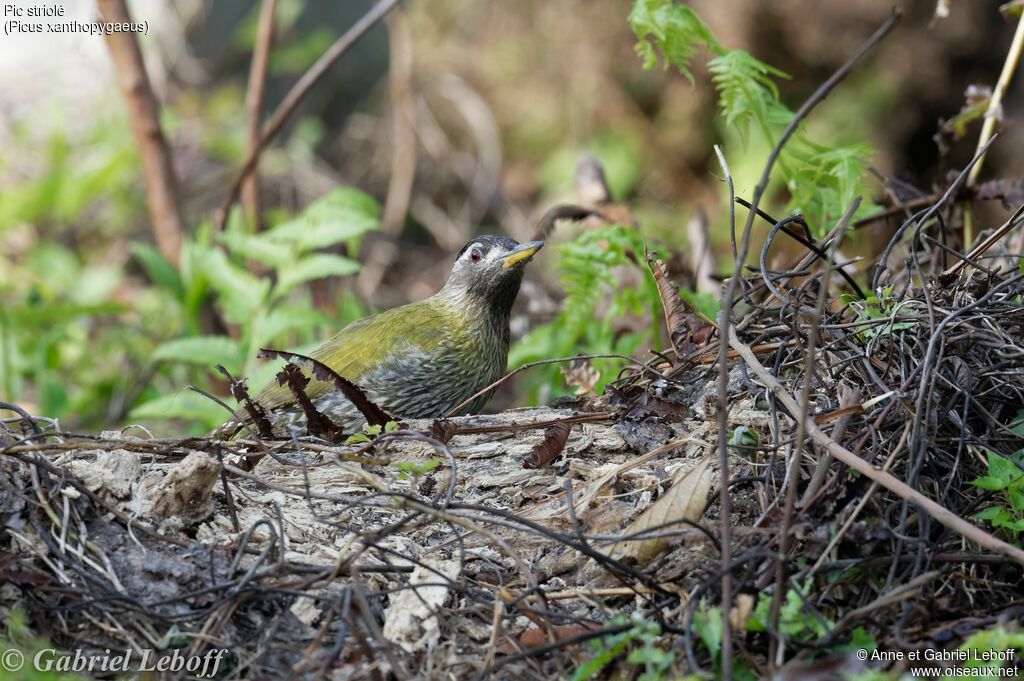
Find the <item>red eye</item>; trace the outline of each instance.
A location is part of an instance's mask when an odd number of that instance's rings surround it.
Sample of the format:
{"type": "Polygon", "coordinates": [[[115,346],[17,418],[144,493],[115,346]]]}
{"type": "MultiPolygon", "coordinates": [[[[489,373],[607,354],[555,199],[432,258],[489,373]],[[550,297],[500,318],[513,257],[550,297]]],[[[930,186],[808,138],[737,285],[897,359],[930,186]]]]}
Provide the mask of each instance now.
{"type": "Polygon", "coordinates": [[[470,257],[471,261],[475,263],[480,261],[481,257],[481,254],[478,248],[474,248],[471,250],[470,257]]]}

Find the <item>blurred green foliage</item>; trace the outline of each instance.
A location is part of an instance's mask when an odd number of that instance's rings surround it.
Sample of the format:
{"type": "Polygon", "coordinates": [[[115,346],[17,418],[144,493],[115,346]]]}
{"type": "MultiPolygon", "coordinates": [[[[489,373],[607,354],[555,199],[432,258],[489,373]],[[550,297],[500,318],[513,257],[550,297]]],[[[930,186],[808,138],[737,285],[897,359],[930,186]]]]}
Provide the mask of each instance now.
{"type": "MultiPolygon", "coordinates": [[[[151,352],[151,361],[191,365],[200,371],[220,364],[239,377],[246,377],[255,388],[269,381],[277,368],[276,364],[255,365],[259,350],[280,341],[290,348],[318,327],[331,326],[333,320],[312,308],[304,283],[326,277],[351,275],[359,271],[360,263],[347,257],[319,250],[343,242],[350,252],[356,252],[363,233],[377,228],[380,208],[375,199],[353,188],[341,188],[311,203],[301,214],[257,235],[247,230],[237,210],[224,232],[211,239],[208,222],[183,246],[181,263],[178,271],[151,246],[135,243],[132,251],[159,289],[178,304],[185,335],[161,343],[151,352]],[[223,320],[235,326],[236,334],[202,335],[200,316],[205,302],[210,302],[223,320]],[[246,261],[258,263],[268,276],[257,276],[245,267],[246,261]]],[[[226,416],[222,407],[196,393],[154,390],[146,391],[148,399],[130,412],[132,419],[181,418],[199,421],[205,430],[222,422],[226,416]]]]}
{"type": "Polygon", "coordinates": [[[75,673],[57,671],[56,669],[42,670],[35,668],[34,659],[37,654],[43,653],[42,661],[49,661],[52,665],[57,651],[62,652],[46,639],[34,635],[28,626],[25,613],[16,609],[8,612],[0,636],[0,654],[2,661],[0,668],[0,676],[6,681],[83,681],[85,677],[75,673]]]}
{"type": "MultiPolygon", "coordinates": [[[[330,315],[314,310],[304,283],[314,279],[358,272],[358,262],[324,249],[340,242],[348,252],[356,252],[362,234],[377,227],[377,201],[355,189],[341,189],[314,202],[291,221],[280,211],[266,211],[272,228],[255,236],[236,211],[224,233],[213,238],[208,222],[198,226],[183,244],[179,267],[172,265],[149,243],[136,237],[147,208],[138,175],[138,157],[123,114],[104,115],[85,121],[84,129],[57,111],[16,129],[13,143],[0,150],[4,187],[0,200],[0,397],[77,428],[98,428],[121,423],[126,415],[152,425],[156,419],[185,418],[195,433],[223,419],[224,409],[182,386],[193,383],[210,388],[218,362],[254,381],[269,380],[272,367],[256,369],[255,354],[261,346],[315,344],[319,328],[334,327],[365,314],[367,309],[348,293],[341,296],[330,315]],[[211,309],[231,327],[222,334],[209,334],[211,309]],[[32,173],[9,172],[33,158],[32,173]]],[[[229,88],[212,93],[203,105],[204,132],[199,141],[204,154],[237,164],[244,150],[239,113],[240,91],[229,88]]],[[[309,157],[323,133],[301,121],[289,142],[289,153],[309,157]]],[[[163,121],[170,131],[177,130],[196,104],[185,98],[178,109],[164,109],[163,121]]]]}
{"type": "MultiPolygon", "coordinates": [[[[663,54],[665,67],[674,66],[693,83],[691,64],[702,46],[711,57],[707,63],[717,92],[719,109],[727,127],[735,129],[744,140],[750,137],[752,128],[767,146],[774,145],[795,114],[780,101],[778,88],[774,79],[789,77],[781,71],[757,59],[744,50],[726,50],[692,10],[671,0],[636,0],[628,18],[638,39],[636,49],[648,70],[657,64],[657,50],[663,54]]],[[[802,212],[816,235],[824,235],[849,206],[855,196],[870,197],[872,192],[863,184],[865,165],[874,153],[868,145],[828,146],[813,142],[807,137],[805,124],[801,123],[783,150],[773,171],[784,183],[790,195],[790,208],[802,212]]],[[[856,215],[868,214],[877,208],[865,200],[856,215]]]]}

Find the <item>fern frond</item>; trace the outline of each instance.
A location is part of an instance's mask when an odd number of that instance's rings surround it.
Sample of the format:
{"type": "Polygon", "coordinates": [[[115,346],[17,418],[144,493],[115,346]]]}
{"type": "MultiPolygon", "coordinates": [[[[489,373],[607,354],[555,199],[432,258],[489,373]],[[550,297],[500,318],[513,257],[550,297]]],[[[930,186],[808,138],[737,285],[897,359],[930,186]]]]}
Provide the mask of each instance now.
{"type": "Polygon", "coordinates": [[[708,65],[714,83],[719,94],[719,106],[728,125],[737,127],[742,133],[749,129],[750,122],[754,120],[766,130],[771,127],[771,114],[778,114],[781,107],[778,102],[778,89],[772,77],[790,78],[787,74],[755,58],[746,50],[733,50],[711,60],[708,65]]]}
{"type": "Polygon", "coordinates": [[[690,67],[691,62],[701,44],[714,54],[722,54],[726,52],[714,37],[708,28],[691,9],[668,0],[637,0],[629,16],[629,20],[638,40],[635,49],[644,62],[644,68],[648,70],[654,67],[657,61],[655,47],[662,52],[665,58],[664,68],[673,65],[693,84],[694,80],[690,67]],[[648,41],[649,36],[653,42],[648,41]]]}

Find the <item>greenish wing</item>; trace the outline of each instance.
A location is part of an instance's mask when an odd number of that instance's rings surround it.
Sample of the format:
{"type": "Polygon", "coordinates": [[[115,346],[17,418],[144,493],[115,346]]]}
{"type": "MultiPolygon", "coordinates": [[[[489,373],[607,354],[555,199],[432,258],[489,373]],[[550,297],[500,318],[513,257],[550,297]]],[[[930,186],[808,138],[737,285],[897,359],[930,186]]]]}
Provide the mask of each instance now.
{"type": "MultiPolygon", "coordinates": [[[[362,376],[405,347],[416,346],[428,351],[437,345],[444,333],[437,333],[437,320],[428,299],[352,322],[310,354],[310,357],[324,363],[341,376],[358,385],[362,376]]],[[[266,409],[270,410],[294,402],[294,397],[288,385],[279,385],[276,380],[264,387],[254,398],[266,409]]],[[[305,390],[310,399],[315,399],[331,390],[334,384],[312,378],[311,369],[298,362],[303,374],[311,379],[305,390]]]]}

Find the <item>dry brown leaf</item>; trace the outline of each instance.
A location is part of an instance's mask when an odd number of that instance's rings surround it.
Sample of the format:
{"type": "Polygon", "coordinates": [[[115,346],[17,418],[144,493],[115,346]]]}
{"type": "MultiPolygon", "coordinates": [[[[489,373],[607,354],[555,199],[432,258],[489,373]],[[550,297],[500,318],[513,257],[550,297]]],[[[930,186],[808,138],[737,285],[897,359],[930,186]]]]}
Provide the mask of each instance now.
{"type": "MultiPolygon", "coordinates": [[[[694,466],[680,473],[660,499],[644,511],[629,527],[624,534],[630,535],[661,527],[680,520],[687,520],[694,523],[699,520],[707,503],[712,477],[710,466],[712,458],[709,454],[694,466]]],[[[640,565],[648,562],[668,546],[668,539],[663,536],[647,539],[620,541],[613,547],[612,556],[633,557],[640,565]]]]}
{"type": "Polygon", "coordinates": [[[730,624],[734,630],[744,630],[750,617],[755,605],[755,599],[753,595],[745,593],[737,593],[734,600],[735,604],[731,609],[729,615],[730,624]]]}
{"type": "Polygon", "coordinates": [[[580,396],[585,395],[597,395],[596,385],[600,378],[600,372],[596,370],[590,361],[586,359],[574,359],[570,364],[561,366],[560,370],[563,375],[568,386],[575,388],[574,395],[580,396]]]}
{"type": "Polygon", "coordinates": [[[546,429],[543,441],[534,447],[531,453],[523,463],[523,467],[527,469],[535,469],[545,465],[558,456],[566,445],[572,424],[567,421],[560,421],[546,429]]]}
{"type": "Polygon", "coordinates": [[[675,283],[669,278],[665,264],[659,259],[647,252],[646,257],[649,268],[655,280],[663,307],[670,342],[677,357],[681,357],[693,351],[696,343],[702,343],[710,333],[712,327],[698,318],[692,305],[681,296],[675,283]]]}

